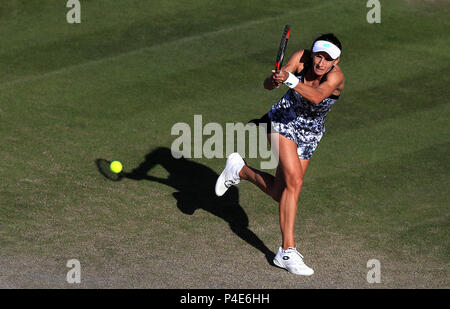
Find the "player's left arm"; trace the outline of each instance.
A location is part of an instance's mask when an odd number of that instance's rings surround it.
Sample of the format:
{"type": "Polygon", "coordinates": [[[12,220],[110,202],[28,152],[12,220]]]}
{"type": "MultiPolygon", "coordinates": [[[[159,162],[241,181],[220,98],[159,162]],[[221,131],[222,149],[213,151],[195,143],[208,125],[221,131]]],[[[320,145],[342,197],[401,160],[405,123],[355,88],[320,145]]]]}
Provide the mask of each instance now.
{"type": "Polygon", "coordinates": [[[269,90],[275,89],[277,88],[282,84],[283,80],[273,78],[283,72],[294,72],[298,70],[300,64],[300,60],[303,56],[304,50],[301,50],[294,53],[289,60],[287,64],[282,67],[279,73],[275,72],[275,70],[272,70],[272,74],[266,77],[264,81],[264,88],[268,89],[269,90]]]}
{"type": "MultiPolygon", "coordinates": [[[[305,84],[300,82],[292,89],[299,93],[306,99],[314,104],[318,104],[326,98],[328,97],[339,88],[340,88],[344,81],[344,76],[341,70],[337,70],[327,74],[327,80],[321,84],[316,88],[305,84]]],[[[285,81],[289,76],[287,72],[281,72],[275,75],[275,79],[278,80],[285,81]]]]}
{"type": "Polygon", "coordinates": [[[314,104],[318,104],[331,95],[337,90],[344,80],[344,75],[340,70],[335,72],[331,72],[327,74],[327,80],[321,84],[317,88],[311,87],[313,86],[306,85],[300,82],[293,89],[302,95],[306,99],[314,104]]]}

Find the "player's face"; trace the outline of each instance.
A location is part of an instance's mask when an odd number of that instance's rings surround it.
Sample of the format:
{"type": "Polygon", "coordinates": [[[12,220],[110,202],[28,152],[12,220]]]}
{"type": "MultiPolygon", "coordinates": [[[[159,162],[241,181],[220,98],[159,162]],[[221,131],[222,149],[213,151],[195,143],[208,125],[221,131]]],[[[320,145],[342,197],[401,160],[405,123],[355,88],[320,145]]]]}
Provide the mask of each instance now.
{"type": "Polygon", "coordinates": [[[333,65],[334,65],[339,61],[339,57],[335,60],[334,60],[325,52],[315,52],[317,53],[313,53],[313,66],[315,74],[320,75],[318,76],[323,75],[329,71],[333,65]]]}

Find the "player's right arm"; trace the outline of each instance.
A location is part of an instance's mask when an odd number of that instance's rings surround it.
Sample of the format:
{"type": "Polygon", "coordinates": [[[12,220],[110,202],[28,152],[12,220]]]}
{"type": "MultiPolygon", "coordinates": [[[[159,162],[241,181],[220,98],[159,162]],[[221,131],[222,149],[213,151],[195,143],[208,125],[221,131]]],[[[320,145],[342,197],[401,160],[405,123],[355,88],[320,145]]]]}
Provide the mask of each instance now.
{"type": "MultiPolygon", "coordinates": [[[[304,53],[304,50],[301,50],[294,53],[289,60],[288,63],[281,68],[281,71],[289,72],[293,73],[298,71],[299,67],[303,65],[300,61],[304,53]]],[[[281,83],[274,80],[273,75],[275,72],[275,70],[272,70],[272,74],[266,77],[264,81],[264,88],[270,90],[272,90],[279,87],[281,83]]]]}

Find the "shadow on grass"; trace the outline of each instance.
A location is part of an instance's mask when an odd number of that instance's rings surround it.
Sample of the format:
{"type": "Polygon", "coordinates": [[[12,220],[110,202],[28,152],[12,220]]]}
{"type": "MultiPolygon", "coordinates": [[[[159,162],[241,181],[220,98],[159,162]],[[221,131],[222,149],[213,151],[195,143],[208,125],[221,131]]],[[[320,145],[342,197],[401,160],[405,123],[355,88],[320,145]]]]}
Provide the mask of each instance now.
{"type": "Polygon", "coordinates": [[[138,181],[144,180],[153,181],[172,187],[177,190],[173,195],[177,202],[177,206],[180,211],[185,214],[190,215],[194,214],[197,209],[202,209],[222,219],[229,224],[230,229],[238,236],[252,246],[262,252],[265,256],[269,264],[273,265],[273,259],[275,255],[248,227],[249,221],[247,215],[239,203],[239,192],[237,188],[233,186],[221,197],[216,196],[214,190],[215,184],[219,175],[211,169],[204,165],[183,158],[177,159],[173,158],[170,149],[166,148],[160,147],[147,154],[144,162],[130,172],[123,172],[119,174],[112,173],[109,169],[110,162],[104,159],[97,159],[96,164],[99,171],[102,175],[113,181],[119,181],[125,178],[138,181]],[[161,165],[170,175],[166,178],[161,178],[148,175],[148,172],[157,165],[161,165]]]}

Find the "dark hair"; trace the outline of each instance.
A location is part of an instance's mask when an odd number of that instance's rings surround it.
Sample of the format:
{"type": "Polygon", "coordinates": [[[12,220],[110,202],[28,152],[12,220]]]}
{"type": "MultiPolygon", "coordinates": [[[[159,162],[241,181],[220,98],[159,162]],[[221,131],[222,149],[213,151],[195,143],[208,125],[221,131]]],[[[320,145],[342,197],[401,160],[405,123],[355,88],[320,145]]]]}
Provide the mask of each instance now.
{"type": "Polygon", "coordinates": [[[311,52],[312,50],[315,42],[316,42],[320,40],[327,41],[332,43],[338,47],[341,51],[342,53],[342,45],[338,38],[332,33],[326,33],[328,34],[323,34],[314,40],[313,45],[312,43],[311,52]]]}

